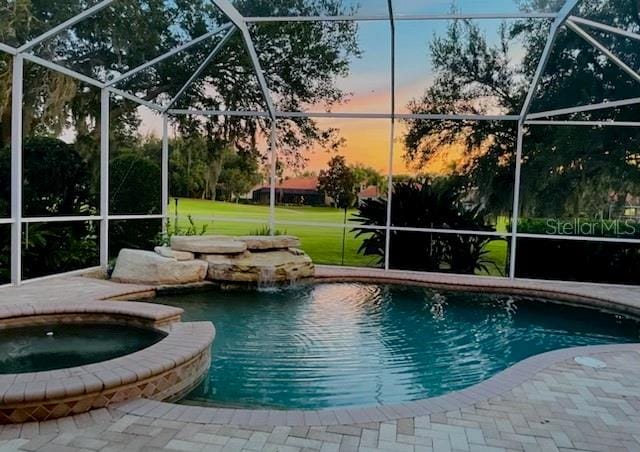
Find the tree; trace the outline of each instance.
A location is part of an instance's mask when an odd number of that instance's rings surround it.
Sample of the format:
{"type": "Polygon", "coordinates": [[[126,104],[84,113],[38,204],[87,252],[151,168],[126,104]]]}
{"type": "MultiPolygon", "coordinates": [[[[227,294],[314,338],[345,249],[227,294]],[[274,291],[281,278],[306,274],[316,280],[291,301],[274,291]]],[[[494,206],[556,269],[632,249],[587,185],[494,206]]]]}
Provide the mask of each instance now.
{"type": "Polygon", "coordinates": [[[170,141],[170,188],[172,196],[192,198],[205,198],[208,191],[206,183],[206,179],[208,160],[206,144],[204,138],[199,135],[196,134],[187,136],[179,136],[170,141]]]}
{"type": "Polygon", "coordinates": [[[351,167],[357,185],[359,189],[364,189],[370,186],[374,186],[378,188],[380,193],[386,193],[387,182],[388,178],[384,175],[380,174],[380,172],[374,168],[360,164],[356,164],[351,167]]]}
{"type": "Polygon", "coordinates": [[[318,190],[322,193],[331,198],[334,206],[345,210],[345,217],[347,209],[353,206],[356,200],[356,179],[353,171],[347,164],[344,156],[335,156],[329,161],[327,170],[321,170],[318,177],[318,190]]]}
{"type": "MultiPolygon", "coordinates": [[[[565,215],[582,216],[606,210],[612,194],[618,199],[640,194],[640,172],[638,166],[640,131],[636,128],[569,128],[535,126],[525,128],[525,156],[521,189],[523,214],[528,215],[565,215]]],[[[433,85],[407,106],[411,113],[484,114],[497,111],[503,114],[519,114],[548,35],[548,22],[525,19],[501,28],[499,42],[493,45],[473,21],[460,20],[452,23],[445,36],[434,38],[429,44],[435,75],[433,85]],[[525,54],[520,65],[511,60],[510,43],[520,40],[525,54]]],[[[462,142],[469,157],[462,172],[469,180],[468,189],[477,189],[482,195],[482,202],[497,214],[509,212],[512,201],[517,130],[513,123],[492,121],[428,121],[410,120],[404,140],[407,162],[418,164],[428,161],[442,145],[462,142]]],[[[640,89],[636,81],[626,75],[573,32],[564,29],[559,35],[534,100],[534,112],[617,99],[639,97],[640,89]]],[[[580,2],[576,15],[630,29],[638,29],[638,3],[609,0],[602,2],[580,2]]],[[[615,54],[632,67],[640,67],[640,48],[630,40],[620,39],[592,29],[590,33],[610,46],[615,54]]],[[[612,114],[619,121],[631,121],[638,116],[638,106],[571,115],[562,119],[610,119],[612,114]]],[[[523,1],[523,8],[552,9],[552,0],[523,1]]]]}
{"type": "MultiPolygon", "coordinates": [[[[321,170],[318,177],[318,190],[331,198],[334,205],[338,208],[344,209],[344,222],[346,225],[347,219],[347,210],[354,205],[357,199],[356,188],[357,190],[355,175],[351,168],[347,165],[345,157],[340,155],[334,157],[329,161],[327,170],[321,170]]],[[[344,258],[346,234],[346,228],[343,228],[342,243],[342,264],[344,264],[344,258]]]]}
{"type": "Polygon", "coordinates": [[[248,193],[258,184],[263,180],[259,165],[255,155],[239,153],[232,153],[225,158],[218,182],[220,195],[221,199],[228,201],[237,201],[239,197],[248,193]]]}

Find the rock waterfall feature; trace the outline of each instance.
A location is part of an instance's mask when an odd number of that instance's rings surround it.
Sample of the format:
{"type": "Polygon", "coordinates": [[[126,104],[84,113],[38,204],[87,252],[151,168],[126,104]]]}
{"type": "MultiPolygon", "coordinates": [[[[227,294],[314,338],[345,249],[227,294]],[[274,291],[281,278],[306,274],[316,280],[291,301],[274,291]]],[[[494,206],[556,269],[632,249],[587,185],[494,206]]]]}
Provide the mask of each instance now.
{"type": "Polygon", "coordinates": [[[112,276],[113,281],[125,283],[137,283],[167,285],[187,284],[207,280],[216,282],[261,284],[268,283],[283,283],[313,277],[314,273],[314,266],[309,256],[301,250],[299,240],[292,236],[172,236],[169,247],[156,247],[154,252],[126,249],[120,251],[112,276]]]}

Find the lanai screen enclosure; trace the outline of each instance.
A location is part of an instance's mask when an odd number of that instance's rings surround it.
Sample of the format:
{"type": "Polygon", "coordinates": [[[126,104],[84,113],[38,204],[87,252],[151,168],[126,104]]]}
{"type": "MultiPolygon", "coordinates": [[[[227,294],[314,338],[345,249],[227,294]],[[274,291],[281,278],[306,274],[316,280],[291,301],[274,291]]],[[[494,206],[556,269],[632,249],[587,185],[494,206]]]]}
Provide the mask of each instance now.
{"type": "Polygon", "coordinates": [[[317,229],[328,236],[357,228],[371,264],[384,268],[638,284],[640,179],[640,15],[636,0],[361,0],[101,0],[59,0],[44,3],[15,0],[0,4],[0,114],[4,153],[0,155],[0,230],[4,283],[17,284],[39,274],[24,271],[40,259],[22,260],[46,238],[46,224],[82,225],[97,225],[81,233],[96,240],[70,245],[57,236],[49,248],[97,247],[100,267],[106,268],[117,249],[109,245],[115,234],[129,238],[133,234],[123,224],[160,224],[166,229],[173,197],[172,152],[190,147],[189,137],[199,134],[210,149],[224,149],[241,156],[249,155],[264,169],[271,200],[256,217],[234,210],[223,221],[268,226],[267,232],[317,229]],[[383,173],[374,200],[360,200],[360,213],[343,221],[316,221],[312,214],[296,217],[276,202],[279,181],[314,168],[319,148],[326,158],[344,153],[351,164],[364,160],[383,173]],[[126,135],[139,128],[141,118],[160,131],[157,180],[149,180],[143,166],[115,160],[126,135]],[[73,144],[96,181],[95,200],[78,201],[79,185],[65,186],[75,162],[64,153],[48,154],[52,144],[31,139],[55,136],[73,144]],[[135,194],[146,187],[158,187],[155,206],[135,205],[135,194]],[[132,207],[120,208],[113,201],[123,197],[131,177],[138,178],[132,207]],[[438,211],[444,201],[460,206],[452,221],[440,219],[438,211]],[[438,248],[446,259],[428,265],[438,248]],[[66,191],[59,199],[41,188],[66,191]],[[35,161],[45,169],[27,176],[35,161]],[[63,158],[64,173],[52,171],[63,158]],[[76,207],[62,208],[65,199],[76,207]]]}

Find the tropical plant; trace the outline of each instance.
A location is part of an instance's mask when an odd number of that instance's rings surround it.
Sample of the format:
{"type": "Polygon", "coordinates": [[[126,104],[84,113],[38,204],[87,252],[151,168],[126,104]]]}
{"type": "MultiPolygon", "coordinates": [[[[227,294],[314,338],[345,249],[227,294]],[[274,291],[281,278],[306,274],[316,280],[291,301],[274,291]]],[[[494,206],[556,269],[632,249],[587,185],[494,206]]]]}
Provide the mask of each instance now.
{"type": "Polygon", "coordinates": [[[270,226],[268,225],[263,225],[257,229],[252,231],[249,235],[258,236],[269,236],[274,235],[276,236],[287,235],[287,231],[286,230],[282,230],[276,229],[272,235],[270,226]]]}
{"type": "MultiPolygon", "coordinates": [[[[391,211],[391,223],[394,227],[468,230],[483,232],[496,230],[488,224],[488,218],[484,210],[478,206],[471,208],[465,207],[460,198],[462,191],[458,185],[458,180],[448,178],[394,183],[391,211]]],[[[471,274],[479,271],[486,272],[497,269],[496,264],[489,259],[487,245],[495,238],[479,235],[461,235],[429,232],[391,231],[391,252],[389,259],[391,268],[427,271],[442,271],[471,274]]],[[[372,227],[382,228],[386,227],[388,203],[386,199],[363,200],[354,219],[367,228],[353,228],[357,237],[365,237],[359,250],[361,254],[379,256],[380,265],[385,261],[386,232],[380,228],[372,231],[372,227]]]]}
{"type": "Polygon", "coordinates": [[[171,237],[176,236],[202,236],[206,235],[209,224],[204,224],[198,227],[193,219],[192,214],[187,216],[188,225],[185,227],[179,226],[177,222],[172,225],[170,220],[167,220],[166,225],[166,232],[158,234],[157,244],[161,246],[169,246],[171,242],[171,237]]]}

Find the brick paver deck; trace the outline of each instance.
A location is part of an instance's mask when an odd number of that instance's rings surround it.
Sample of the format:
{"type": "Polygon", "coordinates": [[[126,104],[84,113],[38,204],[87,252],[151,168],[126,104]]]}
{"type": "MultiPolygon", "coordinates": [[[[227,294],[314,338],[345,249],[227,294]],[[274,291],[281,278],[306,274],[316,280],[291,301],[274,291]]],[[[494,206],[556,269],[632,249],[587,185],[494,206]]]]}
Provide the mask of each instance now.
{"type": "MultiPolygon", "coordinates": [[[[152,402],[137,402],[54,421],[0,427],[0,451],[133,451],[137,450],[238,451],[416,451],[640,451],[640,345],[621,345],[560,350],[526,360],[485,383],[469,389],[466,394],[451,394],[440,401],[394,406],[392,410],[375,410],[382,413],[380,419],[331,419],[312,416],[287,418],[281,424],[269,422],[271,410],[261,417],[254,414],[236,417],[240,422],[214,420],[212,410],[152,402]],[[587,354],[604,362],[608,366],[598,369],[578,364],[573,357],[587,354]],[[428,414],[410,414],[418,407],[428,414]]],[[[107,283],[74,278],[38,283],[18,289],[0,289],[0,304],[39,297],[81,301],[119,295],[118,290],[107,283]],[[70,288],[66,299],[64,295],[68,284],[70,288]]],[[[638,307],[640,299],[638,288],[534,283],[525,281],[518,287],[566,294],[569,298],[582,296],[594,302],[621,303],[632,310],[638,307]]],[[[340,277],[333,269],[321,269],[320,276],[340,277]]],[[[145,287],[127,287],[128,293],[149,290],[145,287]]],[[[472,284],[473,280],[465,279],[457,285],[472,284]]]]}

